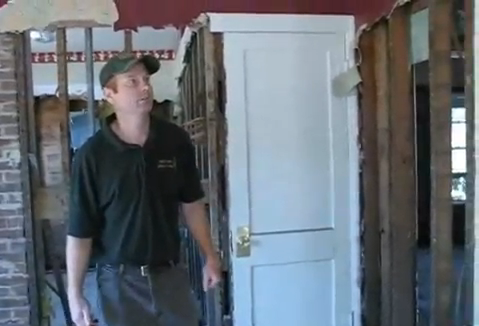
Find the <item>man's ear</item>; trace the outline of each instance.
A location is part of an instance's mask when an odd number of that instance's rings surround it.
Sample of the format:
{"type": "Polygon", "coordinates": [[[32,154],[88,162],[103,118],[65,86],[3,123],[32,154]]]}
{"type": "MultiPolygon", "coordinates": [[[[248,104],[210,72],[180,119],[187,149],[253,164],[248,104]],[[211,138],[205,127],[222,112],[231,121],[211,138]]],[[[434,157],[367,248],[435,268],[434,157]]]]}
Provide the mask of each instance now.
{"type": "Polygon", "coordinates": [[[106,87],[104,88],[103,89],[103,94],[106,101],[111,104],[112,102],[112,96],[114,92],[112,89],[106,87]]]}

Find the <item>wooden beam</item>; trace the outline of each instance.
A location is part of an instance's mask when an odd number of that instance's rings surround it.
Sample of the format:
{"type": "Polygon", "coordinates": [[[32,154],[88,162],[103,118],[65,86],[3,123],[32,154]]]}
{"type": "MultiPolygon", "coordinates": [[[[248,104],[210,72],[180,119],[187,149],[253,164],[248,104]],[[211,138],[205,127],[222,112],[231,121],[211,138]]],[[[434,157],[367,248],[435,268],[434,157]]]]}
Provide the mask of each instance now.
{"type": "Polygon", "coordinates": [[[475,139],[474,135],[475,129],[475,99],[474,90],[475,86],[474,77],[474,0],[464,0],[465,14],[465,39],[464,43],[465,63],[465,98],[467,129],[466,143],[467,151],[466,200],[465,229],[465,240],[466,238],[465,251],[464,282],[461,285],[464,295],[463,305],[465,308],[464,314],[463,325],[473,325],[474,295],[474,243],[475,207],[474,203],[475,197],[475,179],[476,175],[475,158],[475,139]]]}
{"type": "Polygon", "coordinates": [[[452,13],[452,0],[429,0],[429,53],[430,89],[430,121],[431,143],[431,238],[432,266],[431,273],[432,277],[431,310],[431,326],[449,326],[454,324],[453,311],[453,253],[452,230],[452,205],[451,190],[452,178],[451,155],[451,107],[452,89],[451,76],[452,72],[451,59],[452,13]]]}
{"type": "Polygon", "coordinates": [[[132,33],[134,33],[130,30],[125,30],[124,33],[124,51],[130,53],[134,52],[133,51],[133,40],[132,33]]]}
{"type": "Polygon", "coordinates": [[[378,171],[379,175],[378,188],[379,215],[381,235],[381,325],[386,326],[391,325],[392,321],[392,310],[393,312],[391,291],[392,287],[392,269],[393,269],[391,252],[390,199],[390,103],[389,99],[390,89],[388,43],[388,28],[387,23],[383,22],[374,29],[374,50],[375,68],[377,131],[378,171]]]}
{"type": "Polygon", "coordinates": [[[369,31],[362,35],[359,44],[362,61],[360,65],[360,71],[362,78],[360,104],[361,108],[360,115],[361,140],[363,152],[362,171],[363,204],[362,215],[363,222],[365,226],[364,231],[364,280],[365,312],[366,326],[381,326],[381,274],[380,257],[381,247],[379,213],[379,195],[378,188],[379,184],[378,171],[378,151],[376,93],[375,65],[376,61],[374,44],[375,38],[374,32],[369,31]]]}
{"type": "MultiPolygon", "coordinates": [[[[221,250],[220,235],[221,222],[223,217],[223,213],[220,200],[220,165],[218,147],[218,124],[222,122],[219,118],[218,85],[218,75],[216,58],[215,53],[215,42],[214,35],[206,28],[202,28],[198,34],[197,45],[198,47],[196,63],[198,66],[197,77],[204,82],[198,82],[197,92],[199,96],[204,96],[204,114],[206,119],[207,149],[207,154],[208,167],[207,165],[209,183],[208,187],[209,191],[209,215],[211,223],[211,233],[215,247],[221,250]]],[[[208,319],[206,324],[213,325],[220,325],[223,323],[222,306],[222,298],[223,290],[218,287],[214,290],[209,292],[207,296],[208,301],[207,310],[208,319]]],[[[226,271],[230,267],[224,266],[226,271]]]]}
{"type": "Polygon", "coordinates": [[[61,160],[62,162],[62,176],[65,187],[65,192],[62,204],[64,208],[64,212],[63,213],[66,220],[68,217],[68,206],[69,198],[68,191],[70,184],[70,165],[71,161],[70,148],[70,123],[69,100],[68,79],[67,46],[66,28],[58,28],[56,33],[57,43],[56,49],[57,51],[57,68],[58,90],[58,95],[63,111],[63,115],[60,124],[60,131],[62,154],[61,160]]]}
{"type": "Polygon", "coordinates": [[[96,130],[96,116],[95,91],[95,82],[94,59],[94,47],[93,28],[85,28],[84,32],[85,58],[85,69],[87,92],[87,106],[90,129],[91,136],[93,136],[96,130]]]}
{"type": "Polygon", "coordinates": [[[100,24],[95,21],[91,20],[69,20],[67,21],[58,21],[50,23],[45,29],[76,28],[99,28],[106,27],[110,28],[113,26],[106,24],[100,24]]]}
{"type": "MultiPolygon", "coordinates": [[[[392,315],[390,326],[413,326],[416,322],[416,236],[417,214],[415,139],[415,114],[412,96],[410,52],[410,6],[406,5],[396,9],[389,20],[389,54],[390,60],[389,67],[390,89],[389,95],[390,103],[390,206],[389,214],[390,240],[389,254],[392,260],[391,277],[390,283],[392,315]]],[[[386,323],[382,325],[390,325],[386,323]]]]}

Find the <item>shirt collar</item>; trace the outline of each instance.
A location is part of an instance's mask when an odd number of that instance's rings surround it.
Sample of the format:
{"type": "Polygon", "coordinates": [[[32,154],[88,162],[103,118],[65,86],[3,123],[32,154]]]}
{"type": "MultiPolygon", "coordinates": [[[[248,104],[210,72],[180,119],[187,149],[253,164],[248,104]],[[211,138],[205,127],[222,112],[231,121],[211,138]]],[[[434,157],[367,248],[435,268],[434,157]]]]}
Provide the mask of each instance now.
{"type": "MultiPolygon", "coordinates": [[[[124,141],[115,133],[111,127],[111,125],[117,118],[115,113],[114,112],[101,121],[101,129],[106,139],[119,150],[137,149],[141,146],[134,144],[129,144],[124,141]]],[[[149,134],[144,146],[142,147],[149,147],[155,144],[157,136],[158,122],[156,118],[150,114],[150,121],[149,134]]]]}

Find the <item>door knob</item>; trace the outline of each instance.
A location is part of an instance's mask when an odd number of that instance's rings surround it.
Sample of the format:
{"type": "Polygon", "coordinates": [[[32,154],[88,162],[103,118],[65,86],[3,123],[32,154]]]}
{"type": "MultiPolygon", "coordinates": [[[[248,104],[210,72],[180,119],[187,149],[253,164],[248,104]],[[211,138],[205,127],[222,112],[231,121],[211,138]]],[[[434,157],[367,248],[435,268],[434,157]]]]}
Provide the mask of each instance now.
{"type": "Polygon", "coordinates": [[[242,226],[237,228],[236,250],[236,256],[239,257],[247,257],[251,255],[251,240],[249,227],[245,226],[242,226]]]}

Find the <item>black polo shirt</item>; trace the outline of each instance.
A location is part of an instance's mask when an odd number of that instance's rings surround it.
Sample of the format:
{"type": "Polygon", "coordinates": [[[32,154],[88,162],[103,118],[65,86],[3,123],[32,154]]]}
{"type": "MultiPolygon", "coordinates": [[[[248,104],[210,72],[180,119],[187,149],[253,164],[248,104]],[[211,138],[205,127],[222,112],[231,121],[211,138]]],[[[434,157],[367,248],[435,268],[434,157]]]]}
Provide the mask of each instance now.
{"type": "Polygon", "coordinates": [[[113,114],[103,123],[102,128],[81,147],[75,155],[72,166],[69,225],[67,233],[75,238],[93,238],[93,261],[100,263],[120,263],[142,265],[148,264],[159,265],[179,258],[180,240],[178,224],[179,204],[197,201],[204,196],[196,165],[194,148],[187,133],[175,124],[151,117],[149,136],[144,146],[128,144],[121,140],[111,129],[110,124],[115,118],[113,114]]]}

